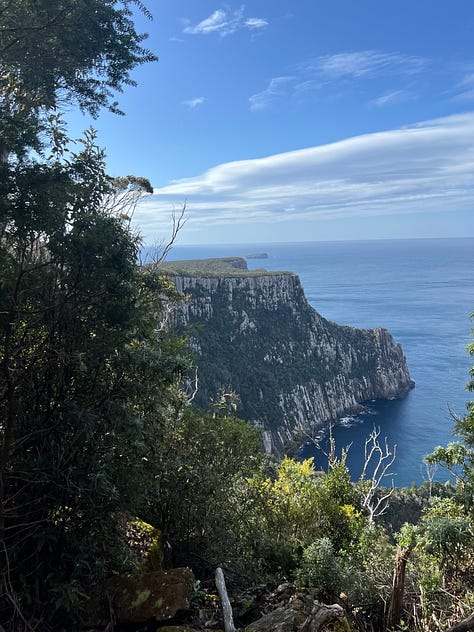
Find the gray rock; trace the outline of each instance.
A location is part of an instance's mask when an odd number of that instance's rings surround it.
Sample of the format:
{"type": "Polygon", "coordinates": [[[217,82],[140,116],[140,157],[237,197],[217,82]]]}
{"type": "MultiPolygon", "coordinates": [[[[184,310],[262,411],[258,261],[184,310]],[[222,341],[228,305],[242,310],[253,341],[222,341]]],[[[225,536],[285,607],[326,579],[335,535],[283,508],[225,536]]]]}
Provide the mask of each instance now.
{"type": "Polygon", "coordinates": [[[267,632],[271,631],[276,632],[292,632],[302,625],[306,619],[305,614],[299,609],[289,606],[282,606],[265,615],[247,627],[245,632],[267,632]]]}

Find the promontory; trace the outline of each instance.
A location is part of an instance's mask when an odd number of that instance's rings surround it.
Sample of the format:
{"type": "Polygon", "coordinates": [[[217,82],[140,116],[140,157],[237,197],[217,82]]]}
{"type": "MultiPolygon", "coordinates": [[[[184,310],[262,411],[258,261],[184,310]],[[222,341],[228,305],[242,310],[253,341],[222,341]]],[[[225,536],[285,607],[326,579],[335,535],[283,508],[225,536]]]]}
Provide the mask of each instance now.
{"type": "Polygon", "coordinates": [[[343,416],[358,412],[368,400],[404,397],[414,385],[401,347],[385,328],[361,329],[336,324],[322,317],[307,301],[298,276],[290,272],[249,271],[243,258],[227,258],[170,262],[163,265],[163,270],[173,281],[177,290],[185,296],[174,312],[174,325],[180,332],[187,331],[196,357],[198,384],[195,403],[204,408],[223,391],[236,393],[238,402],[237,414],[261,428],[266,452],[281,453],[286,446],[305,436],[313,436],[330,422],[335,422],[343,416]]]}

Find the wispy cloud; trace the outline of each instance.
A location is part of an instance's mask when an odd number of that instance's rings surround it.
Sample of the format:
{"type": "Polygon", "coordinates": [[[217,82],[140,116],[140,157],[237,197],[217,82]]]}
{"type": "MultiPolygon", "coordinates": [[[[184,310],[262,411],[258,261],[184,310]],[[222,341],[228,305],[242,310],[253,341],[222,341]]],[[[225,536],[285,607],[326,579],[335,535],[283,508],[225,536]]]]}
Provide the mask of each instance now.
{"type": "Polygon", "coordinates": [[[268,25],[268,21],[266,19],[260,18],[249,18],[245,20],[244,25],[245,26],[250,29],[257,29],[266,27],[268,25]]]}
{"type": "Polygon", "coordinates": [[[454,97],[454,101],[469,102],[474,102],[474,72],[467,75],[457,84],[456,89],[457,92],[454,97]]]}
{"type": "Polygon", "coordinates": [[[182,104],[186,106],[189,110],[193,110],[196,109],[202,105],[205,101],[205,97],[197,97],[195,98],[183,101],[182,104]]]}
{"type": "Polygon", "coordinates": [[[180,180],[158,189],[138,206],[135,218],[146,238],[150,239],[166,230],[173,205],[178,207],[186,200],[190,212],[188,226],[204,230],[210,225],[247,224],[250,231],[253,223],[291,222],[299,219],[310,222],[347,217],[397,215],[442,211],[455,213],[472,209],[474,196],[474,112],[429,121],[412,126],[350,138],[339,142],[270,156],[264,158],[226,163],[217,166],[197,177],[180,180]]]}
{"type": "MultiPolygon", "coordinates": [[[[276,77],[270,80],[267,88],[249,97],[250,110],[261,110],[273,103],[278,97],[296,97],[300,99],[304,96],[318,95],[331,98],[336,90],[338,95],[344,86],[383,77],[391,80],[395,77],[408,78],[422,71],[429,63],[427,59],[415,56],[409,56],[394,52],[388,53],[378,51],[368,50],[369,51],[347,52],[316,57],[297,65],[284,77],[285,83],[281,82],[282,77],[276,77]]],[[[414,97],[406,89],[392,89],[372,101],[373,104],[380,106],[390,103],[403,101],[414,97]]]]}
{"type": "Polygon", "coordinates": [[[412,75],[421,71],[427,64],[427,59],[417,56],[411,56],[392,52],[388,53],[374,50],[364,50],[366,51],[346,52],[321,56],[312,59],[303,66],[306,71],[312,71],[332,79],[371,77],[383,75],[412,75]]]}
{"type": "Polygon", "coordinates": [[[246,18],[244,14],[245,10],[244,5],[234,12],[229,9],[217,9],[208,17],[194,25],[187,22],[183,32],[189,35],[200,35],[217,34],[223,37],[230,35],[241,29],[255,30],[265,28],[268,24],[267,19],[254,17],[246,18]]]}
{"type": "Polygon", "coordinates": [[[386,92],[377,98],[372,101],[372,104],[376,106],[381,107],[410,100],[414,98],[412,94],[405,90],[392,90],[387,92],[386,92]]]}
{"type": "Polygon", "coordinates": [[[295,78],[288,76],[283,76],[281,77],[276,77],[270,80],[268,87],[264,90],[249,97],[250,109],[253,110],[258,110],[265,109],[275,98],[284,94],[286,86],[295,78]]]}

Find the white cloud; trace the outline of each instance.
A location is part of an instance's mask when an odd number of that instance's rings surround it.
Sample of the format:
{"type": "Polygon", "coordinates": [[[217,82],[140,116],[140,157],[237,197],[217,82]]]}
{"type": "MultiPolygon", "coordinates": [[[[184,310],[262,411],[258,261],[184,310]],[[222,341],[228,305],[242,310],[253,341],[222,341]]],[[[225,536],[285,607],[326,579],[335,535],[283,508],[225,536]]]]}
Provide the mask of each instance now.
{"type": "Polygon", "coordinates": [[[421,71],[427,65],[427,60],[417,56],[410,56],[397,53],[388,53],[371,50],[341,53],[316,57],[304,65],[306,69],[333,79],[371,77],[390,74],[405,75],[412,75],[421,71]]]}
{"type": "Polygon", "coordinates": [[[245,18],[244,13],[245,8],[243,6],[234,12],[229,9],[219,9],[214,11],[211,15],[195,25],[191,25],[188,20],[183,32],[190,35],[206,35],[216,33],[223,37],[230,35],[241,29],[245,29],[254,30],[263,28],[268,25],[268,21],[263,18],[245,18]]]}
{"type": "Polygon", "coordinates": [[[182,104],[186,106],[189,110],[193,110],[197,108],[202,105],[205,101],[205,97],[197,97],[195,98],[183,101],[182,104]]]}
{"type": "MultiPolygon", "coordinates": [[[[294,98],[298,99],[305,98],[332,99],[335,95],[340,96],[345,87],[354,83],[382,77],[392,78],[397,77],[407,78],[422,71],[428,65],[428,60],[420,57],[371,50],[320,56],[297,65],[291,72],[291,76],[277,77],[270,80],[267,88],[249,97],[250,110],[260,110],[266,108],[279,97],[294,98]],[[281,80],[285,79],[285,86],[281,80]]],[[[391,90],[370,102],[380,107],[389,103],[405,101],[414,97],[407,91],[402,89],[391,90]]]]}
{"type": "Polygon", "coordinates": [[[380,107],[391,104],[403,102],[409,100],[413,98],[411,94],[404,90],[393,90],[386,92],[377,98],[372,101],[372,104],[380,107]]]}
{"type": "Polygon", "coordinates": [[[467,75],[459,82],[458,86],[463,87],[463,86],[474,87],[474,73],[471,73],[467,75]]]}
{"type": "Polygon", "coordinates": [[[463,78],[457,85],[456,88],[462,90],[454,96],[454,101],[467,102],[474,102],[474,74],[470,73],[463,78]]]}
{"type": "Polygon", "coordinates": [[[245,20],[244,24],[247,28],[252,29],[264,28],[268,25],[268,21],[262,18],[250,18],[245,20]]]}
{"type": "Polygon", "coordinates": [[[283,77],[276,77],[271,79],[267,88],[264,90],[249,97],[250,109],[253,110],[258,110],[265,109],[275,98],[284,94],[286,86],[292,81],[293,77],[281,76],[283,77]]]}
{"type": "Polygon", "coordinates": [[[474,112],[425,122],[408,127],[350,138],[339,142],[274,155],[263,158],[221,164],[196,177],[179,180],[158,189],[138,206],[135,219],[146,238],[163,233],[169,224],[170,210],[187,200],[189,215],[188,229],[203,230],[208,226],[236,224],[247,225],[250,233],[254,223],[284,223],[296,220],[317,221],[346,217],[400,215],[407,213],[474,211],[474,112]]]}
{"type": "Polygon", "coordinates": [[[454,98],[455,101],[468,102],[474,102],[474,88],[472,88],[456,95],[454,98]]]}

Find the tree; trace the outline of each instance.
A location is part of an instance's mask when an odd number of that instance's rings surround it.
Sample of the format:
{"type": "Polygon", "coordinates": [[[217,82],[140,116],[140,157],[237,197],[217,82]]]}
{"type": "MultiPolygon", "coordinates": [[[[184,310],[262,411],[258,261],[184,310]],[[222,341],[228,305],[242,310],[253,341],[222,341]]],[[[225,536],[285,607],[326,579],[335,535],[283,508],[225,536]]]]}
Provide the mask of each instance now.
{"type": "Polygon", "coordinates": [[[118,113],[113,93],[132,83],[131,69],[156,57],[141,45],[146,37],[136,32],[132,19],[132,5],[149,15],[140,0],[0,0],[0,120],[2,131],[0,152],[0,490],[0,621],[15,630],[59,624],[80,613],[86,587],[111,571],[127,567],[127,553],[120,527],[123,516],[143,511],[153,475],[150,465],[154,452],[154,439],[165,421],[169,391],[187,366],[179,355],[179,344],[160,326],[164,295],[172,296],[172,287],[154,270],[141,270],[136,264],[140,241],[130,230],[129,207],[151,184],[140,178],[110,179],[105,172],[103,152],[96,146],[94,132],[87,132],[79,149],[72,150],[58,110],[66,103],[74,103],[95,117],[102,106],[118,113]]]}
{"type": "MultiPolygon", "coordinates": [[[[462,442],[457,441],[449,442],[447,446],[439,446],[430,454],[425,459],[428,464],[442,464],[454,477],[457,484],[457,492],[466,508],[472,511],[474,507],[473,493],[474,487],[474,401],[469,401],[467,405],[467,413],[462,417],[455,416],[454,433],[461,438],[462,442]]],[[[469,392],[474,392],[474,365],[470,370],[470,380],[466,387],[469,392]]],[[[467,350],[470,355],[474,357],[474,343],[470,343],[467,350]]],[[[474,318],[474,312],[470,317],[474,318]]]]}
{"type": "Polygon", "coordinates": [[[160,528],[171,549],[172,562],[177,565],[192,564],[196,573],[214,573],[216,566],[233,564],[234,568],[245,566],[249,556],[246,546],[246,530],[250,516],[247,479],[261,470],[263,458],[261,433],[247,422],[236,418],[226,408],[215,407],[213,414],[203,413],[184,402],[182,392],[177,394],[174,406],[170,408],[159,442],[154,465],[155,471],[154,499],[151,503],[148,520],[160,528]]]}
{"type": "Polygon", "coordinates": [[[135,85],[130,73],[137,65],[156,60],[156,56],[143,46],[146,35],[137,33],[132,18],[133,4],[149,18],[150,14],[140,0],[16,0],[0,0],[0,118],[2,122],[2,137],[1,154],[5,158],[7,152],[21,151],[30,146],[39,147],[38,134],[42,126],[42,113],[54,111],[66,102],[75,103],[95,117],[103,106],[120,114],[117,102],[113,100],[114,93],[122,90],[124,85],[135,85]]]}
{"type": "MultiPolygon", "coordinates": [[[[153,437],[157,437],[167,405],[167,391],[181,375],[185,366],[177,355],[176,342],[160,327],[162,298],[171,291],[168,283],[152,270],[141,270],[136,264],[139,241],[130,231],[122,204],[120,217],[110,207],[110,198],[117,190],[105,173],[102,151],[96,147],[93,134],[87,134],[81,151],[63,160],[38,163],[26,159],[13,169],[3,164],[9,195],[1,213],[0,259],[3,273],[0,294],[0,406],[2,423],[0,435],[0,539],[2,543],[2,587],[7,606],[22,612],[29,601],[29,610],[56,612],[78,610],[84,596],[84,586],[123,566],[125,549],[121,544],[120,515],[143,513],[152,484],[153,437]]],[[[126,184],[119,183],[122,196],[126,184]]]]}

